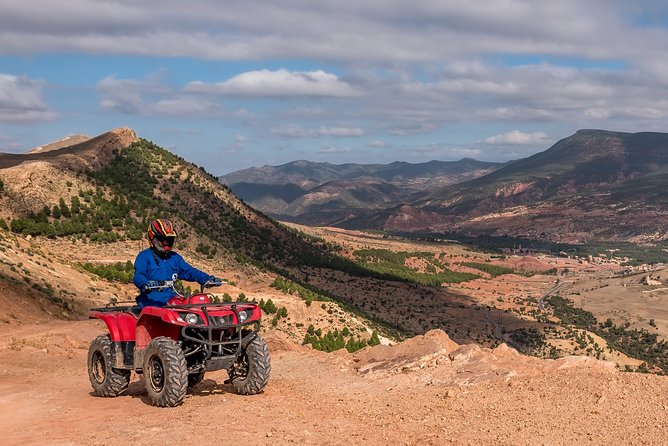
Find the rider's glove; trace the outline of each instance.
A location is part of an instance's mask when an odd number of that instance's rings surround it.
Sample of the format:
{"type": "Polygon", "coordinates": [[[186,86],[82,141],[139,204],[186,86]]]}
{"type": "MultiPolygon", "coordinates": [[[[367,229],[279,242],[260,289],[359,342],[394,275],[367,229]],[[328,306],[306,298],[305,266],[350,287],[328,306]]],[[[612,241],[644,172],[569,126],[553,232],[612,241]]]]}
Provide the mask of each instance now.
{"type": "Polygon", "coordinates": [[[223,280],[214,276],[210,276],[206,283],[210,285],[221,285],[223,280]]]}
{"type": "Polygon", "coordinates": [[[159,283],[158,281],[150,280],[152,281],[148,281],[144,286],[144,291],[148,293],[152,291],[156,288],[158,287],[159,283]]]}

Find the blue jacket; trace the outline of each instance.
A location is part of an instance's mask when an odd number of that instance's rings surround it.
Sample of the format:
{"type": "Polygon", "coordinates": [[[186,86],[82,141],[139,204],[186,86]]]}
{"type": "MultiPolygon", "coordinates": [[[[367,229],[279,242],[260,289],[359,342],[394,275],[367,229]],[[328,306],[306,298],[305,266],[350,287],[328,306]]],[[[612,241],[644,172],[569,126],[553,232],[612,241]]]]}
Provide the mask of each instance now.
{"type": "Polygon", "coordinates": [[[134,263],[135,271],[133,281],[140,291],[140,295],[136,299],[139,306],[143,308],[145,306],[164,306],[170,298],[174,297],[174,293],[172,289],[157,290],[146,292],[143,287],[150,281],[183,280],[203,284],[213,277],[193,267],[186,262],[181,255],[173,251],[169,252],[163,257],[159,256],[150,248],[140,252],[137,256],[134,263]]]}

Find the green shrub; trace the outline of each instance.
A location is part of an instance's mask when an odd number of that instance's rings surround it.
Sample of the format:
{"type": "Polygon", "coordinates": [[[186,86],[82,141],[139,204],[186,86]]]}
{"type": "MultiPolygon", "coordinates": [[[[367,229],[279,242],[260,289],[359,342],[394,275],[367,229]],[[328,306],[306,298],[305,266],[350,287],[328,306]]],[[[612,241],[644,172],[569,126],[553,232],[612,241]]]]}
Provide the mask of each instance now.
{"type": "Polygon", "coordinates": [[[134,266],[132,262],[128,261],[124,263],[119,262],[111,264],[99,264],[85,263],[79,264],[83,269],[107,280],[125,283],[129,283],[132,282],[134,271],[134,266]]]}

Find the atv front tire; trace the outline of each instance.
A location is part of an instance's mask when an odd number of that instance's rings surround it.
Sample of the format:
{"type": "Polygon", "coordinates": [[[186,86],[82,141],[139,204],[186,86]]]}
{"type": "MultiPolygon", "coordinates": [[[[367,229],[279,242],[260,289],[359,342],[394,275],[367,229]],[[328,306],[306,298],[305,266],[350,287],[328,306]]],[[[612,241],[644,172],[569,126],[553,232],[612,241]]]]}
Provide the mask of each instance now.
{"type": "Polygon", "coordinates": [[[252,395],[260,393],[266,386],[269,379],[271,368],[269,351],[266,343],[262,337],[256,333],[250,333],[251,339],[245,346],[244,353],[239,357],[234,365],[229,372],[231,382],[236,392],[242,395],[252,395]]]}
{"type": "Polygon", "coordinates": [[[88,375],[95,395],[103,397],[114,397],[118,396],[128,388],[131,373],[130,370],[117,369],[112,367],[114,359],[112,354],[113,344],[110,338],[109,334],[97,336],[91,343],[88,354],[88,375]]]}
{"type": "Polygon", "coordinates": [[[188,370],[184,354],[177,342],[170,338],[164,337],[157,337],[150,342],[145,351],[144,355],[143,372],[148,396],[152,404],[159,407],[173,407],[181,403],[186,393],[188,382],[188,370]]]}

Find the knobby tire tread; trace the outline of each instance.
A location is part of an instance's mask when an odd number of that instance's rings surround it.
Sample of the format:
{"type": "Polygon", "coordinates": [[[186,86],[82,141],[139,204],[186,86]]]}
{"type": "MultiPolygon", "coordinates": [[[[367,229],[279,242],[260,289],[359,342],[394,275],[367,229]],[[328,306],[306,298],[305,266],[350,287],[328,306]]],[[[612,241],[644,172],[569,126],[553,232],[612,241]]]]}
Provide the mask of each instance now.
{"type": "Polygon", "coordinates": [[[267,344],[258,333],[255,338],[250,342],[246,348],[246,354],[248,359],[249,367],[248,373],[245,378],[235,377],[231,380],[236,392],[242,395],[254,395],[262,392],[268,383],[271,369],[269,350],[267,344]]]}
{"type": "Polygon", "coordinates": [[[160,392],[155,392],[149,383],[150,377],[145,375],[147,392],[152,404],[159,407],[173,407],[178,405],[182,402],[187,390],[188,382],[187,364],[183,352],[177,343],[173,339],[165,337],[157,337],[151,341],[146,350],[145,357],[144,373],[147,373],[149,361],[153,356],[157,355],[161,359],[165,376],[163,388],[160,392]]]}
{"type": "Polygon", "coordinates": [[[131,372],[128,370],[116,369],[112,367],[113,360],[112,349],[113,342],[111,340],[109,334],[104,334],[96,337],[91,343],[88,355],[88,369],[90,382],[94,390],[94,394],[101,397],[116,397],[123,393],[129,386],[131,372]],[[94,376],[93,363],[92,365],[93,354],[97,351],[101,352],[105,363],[105,379],[102,383],[98,383],[94,376]]]}

